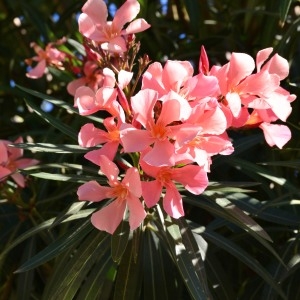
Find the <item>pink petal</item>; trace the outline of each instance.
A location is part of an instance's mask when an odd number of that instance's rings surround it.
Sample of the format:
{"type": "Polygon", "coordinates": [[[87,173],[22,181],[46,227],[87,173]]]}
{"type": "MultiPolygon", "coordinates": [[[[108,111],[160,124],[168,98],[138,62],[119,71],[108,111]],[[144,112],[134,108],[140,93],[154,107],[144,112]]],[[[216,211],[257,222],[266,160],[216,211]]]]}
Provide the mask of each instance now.
{"type": "Polygon", "coordinates": [[[226,129],[227,125],[227,121],[223,111],[218,107],[214,109],[209,111],[205,111],[199,119],[198,118],[197,124],[202,127],[202,133],[205,134],[216,134],[218,135],[223,133],[226,129]]]}
{"type": "Polygon", "coordinates": [[[153,109],[158,97],[158,93],[155,91],[151,89],[145,89],[140,91],[135,95],[136,96],[131,97],[131,105],[133,110],[135,114],[135,119],[139,122],[146,128],[149,120],[153,118],[153,109]]]}
{"type": "Polygon", "coordinates": [[[194,70],[190,62],[186,61],[176,61],[168,60],[163,69],[162,77],[162,81],[166,89],[171,89],[176,92],[178,92],[183,85],[187,80],[189,78],[193,75],[194,70]]]}
{"type": "Polygon", "coordinates": [[[38,64],[27,73],[26,72],[26,76],[30,78],[35,79],[42,77],[45,71],[46,67],[46,60],[44,59],[40,61],[39,60],[38,64]]]}
{"type": "Polygon", "coordinates": [[[88,123],[83,126],[82,126],[78,135],[78,142],[81,147],[91,147],[104,143],[108,141],[108,134],[106,131],[96,128],[92,123],[88,123]]]}
{"type": "Polygon", "coordinates": [[[88,152],[83,156],[87,159],[93,163],[99,166],[100,166],[99,159],[99,157],[103,155],[107,157],[109,160],[113,160],[115,157],[118,147],[119,143],[117,142],[108,142],[104,144],[101,149],[93,150],[88,152]]]}
{"type": "Polygon", "coordinates": [[[190,96],[202,99],[202,98],[206,97],[210,97],[216,95],[219,91],[219,86],[217,78],[214,76],[207,76],[202,73],[200,73],[187,82],[187,88],[190,81],[195,81],[195,83],[190,93],[190,96]]]}
{"type": "Polygon", "coordinates": [[[176,181],[181,183],[186,189],[192,193],[197,195],[202,193],[206,188],[208,184],[208,181],[207,174],[204,170],[204,169],[198,166],[194,165],[187,165],[181,168],[177,168],[173,169],[173,172],[172,179],[176,181]]]}
{"type": "Polygon", "coordinates": [[[119,170],[116,164],[106,157],[107,156],[102,155],[99,158],[99,165],[101,169],[101,171],[111,182],[116,181],[119,173],[119,170]]]}
{"type": "Polygon", "coordinates": [[[97,24],[105,24],[108,16],[107,7],[106,3],[102,0],[88,0],[84,5],[82,8],[82,12],[89,16],[94,23],[97,24]]]}
{"type": "Polygon", "coordinates": [[[286,78],[288,76],[289,72],[289,65],[288,61],[276,53],[263,67],[262,70],[266,70],[271,74],[275,74],[279,76],[280,80],[282,80],[286,78]]]}
{"type": "Polygon", "coordinates": [[[173,91],[170,91],[163,99],[163,104],[161,112],[157,122],[167,125],[173,122],[174,121],[182,121],[187,120],[190,116],[192,109],[188,101],[177,93],[173,91]]]}
{"type": "Polygon", "coordinates": [[[112,102],[116,100],[117,95],[117,91],[113,88],[109,87],[105,87],[101,88],[97,91],[95,96],[96,98],[96,104],[98,107],[105,108],[109,108],[112,104],[112,102]]]}
{"type": "Polygon", "coordinates": [[[151,89],[157,91],[159,95],[160,96],[166,93],[165,89],[162,82],[162,75],[163,69],[161,64],[157,62],[153,62],[155,63],[150,64],[146,71],[143,75],[142,82],[142,90],[147,89],[151,89]]]}
{"type": "MultiPolygon", "coordinates": [[[[9,155],[9,159],[12,160],[17,160],[19,158],[23,156],[23,149],[12,146],[10,146],[11,142],[8,141],[7,145],[7,149],[10,154],[9,155]]],[[[22,137],[18,137],[14,142],[13,144],[23,143],[23,139],[22,137]]]]}
{"type": "Polygon", "coordinates": [[[230,109],[234,117],[238,117],[241,111],[241,101],[240,97],[238,93],[232,92],[234,93],[227,93],[226,95],[226,99],[228,102],[228,106],[230,109]]]}
{"type": "Polygon", "coordinates": [[[16,183],[21,187],[24,188],[25,186],[25,180],[23,175],[19,173],[15,173],[11,175],[11,176],[16,183]]]}
{"type": "Polygon", "coordinates": [[[183,204],[182,203],[182,198],[175,185],[173,183],[172,185],[168,185],[166,188],[166,192],[163,201],[163,205],[164,209],[167,213],[167,214],[176,219],[180,218],[180,217],[184,216],[183,204]]]}
{"type": "Polygon", "coordinates": [[[83,78],[79,78],[74,80],[69,83],[68,82],[67,89],[68,93],[73,96],[75,96],[76,92],[77,89],[82,86],[85,86],[87,82],[85,77],[81,77],[83,78]]]}
{"type": "Polygon", "coordinates": [[[86,183],[85,183],[79,187],[77,193],[79,201],[80,200],[84,200],[96,202],[100,201],[109,197],[111,189],[110,187],[104,186],[99,185],[96,181],[90,181],[86,183]]]}
{"type": "Polygon", "coordinates": [[[40,162],[39,161],[35,159],[23,158],[20,159],[16,161],[15,160],[15,165],[18,169],[22,169],[36,165],[40,162]]]}
{"type": "Polygon", "coordinates": [[[151,165],[160,167],[163,166],[174,166],[175,162],[175,148],[173,144],[172,144],[167,140],[163,141],[156,141],[153,147],[143,158],[143,159],[146,163],[151,165]]]}
{"type": "Polygon", "coordinates": [[[110,38],[108,42],[104,43],[101,44],[101,48],[104,50],[112,52],[121,53],[126,51],[127,49],[126,43],[123,37],[119,36],[116,37],[111,39],[110,38]]]}
{"type": "Polygon", "coordinates": [[[229,123],[230,125],[230,126],[238,128],[244,126],[247,121],[248,121],[249,117],[249,112],[247,108],[245,107],[241,107],[241,109],[240,113],[238,117],[234,118],[231,119],[231,124],[228,122],[228,118],[226,115],[227,119],[227,127],[229,127],[229,123]]]}
{"type": "Polygon", "coordinates": [[[112,23],[115,31],[120,32],[125,24],[132,21],[137,15],[140,11],[140,7],[139,3],[135,0],[127,0],[116,12],[112,23]]]}
{"type": "Polygon", "coordinates": [[[254,61],[252,57],[244,53],[232,53],[230,60],[230,64],[228,72],[228,86],[231,87],[237,86],[240,82],[240,81],[244,79],[252,73],[255,67],[254,61]]]}
{"type": "Polygon", "coordinates": [[[156,180],[152,180],[154,181],[142,181],[142,191],[143,197],[148,208],[152,207],[159,201],[161,194],[162,190],[162,186],[160,182],[156,180]]]}
{"type": "Polygon", "coordinates": [[[260,72],[261,68],[261,67],[263,64],[269,57],[273,50],[273,48],[271,47],[267,48],[266,48],[259,51],[258,52],[256,56],[256,62],[257,72],[260,72]]]}
{"type": "Polygon", "coordinates": [[[147,215],[141,202],[138,197],[131,196],[127,198],[127,203],[129,211],[129,219],[130,229],[133,230],[140,226],[140,225],[147,215]]]}
{"type": "Polygon", "coordinates": [[[125,184],[128,189],[134,196],[139,198],[142,194],[142,190],[139,172],[138,171],[136,168],[132,167],[127,170],[124,178],[122,182],[124,184],[125,184]]]}
{"type": "Polygon", "coordinates": [[[93,226],[102,231],[105,231],[111,234],[113,234],[121,222],[123,218],[125,209],[126,209],[126,202],[121,200],[121,201],[116,200],[111,203],[105,207],[102,208],[98,211],[92,214],[91,219],[93,226]]]}
{"type": "Polygon", "coordinates": [[[130,23],[124,31],[124,34],[132,34],[141,32],[146,30],[151,27],[151,25],[147,23],[144,19],[140,18],[139,18],[130,23]]]}
{"type": "Polygon", "coordinates": [[[8,155],[7,151],[8,153],[7,147],[1,140],[0,143],[0,164],[5,163],[8,161],[8,155]]]}
{"type": "Polygon", "coordinates": [[[80,115],[89,115],[94,113],[101,109],[96,103],[96,100],[94,91],[91,88],[83,86],[77,89],[75,95],[74,99],[75,101],[75,105],[77,105],[79,110],[80,115]]]}
{"type": "Polygon", "coordinates": [[[274,74],[270,74],[267,70],[266,72],[265,70],[258,73],[249,76],[239,85],[239,89],[240,93],[248,93],[248,94],[260,96],[267,95],[271,92],[273,92],[278,87],[280,83],[279,76],[278,76],[274,74]]]}
{"type": "Polygon", "coordinates": [[[118,74],[118,80],[119,88],[123,90],[130,82],[132,78],[133,74],[132,72],[124,71],[126,70],[121,70],[118,74]]]}
{"type": "Polygon", "coordinates": [[[79,16],[78,20],[79,32],[83,35],[88,38],[91,38],[96,30],[96,27],[94,22],[93,21],[87,14],[83,13],[79,16]]]}
{"type": "Polygon", "coordinates": [[[209,72],[209,62],[207,54],[205,50],[204,46],[201,46],[201,52],[200,56],[199,65],[198,67],[199,73],[204,73],[202,74],[207,75],[209,72]]]}
{"type": "Polygon", "coordinates": [[[210,136],[206,137],[202,137],[201,142],[201,149],[205,150],[210,155],[215,155],[220,153],[224,151],[228,153],[226,154],[231,154],[234,150],[232,144],[229,140],[230,139],[225,139],[218,136],[210,136]]]}
{"type": "Polygon", "coordinates": [[[125,127],[124,125],[121,126],[120,135],[121,141],[124,148],[124,152],[130,153],[131,152],[137,152],[142,151],[148,147],[146,146],[148,146],[154,142],[154,140],[151,135],[149,131],[145,130],[139,130],[128,124],[129,125],[125,127]]]}
{"type": "Polygon", "coordinates": [[[271,146],[277,145],[276,146],[281,149],[290,139],[291,137],[291,132],[287,126],[283,125],[265,123],[261,123],[259,127],[263,130],[264,136],[267,143],[271,146]]]}
{"type": "Polygon", "coordinates": [[[1,166],[0,167],[0,181],[1,181],[5,180],[7,176],[8,176],[12,173],[11,170],[8,169],[8,168],[1,166]]]}

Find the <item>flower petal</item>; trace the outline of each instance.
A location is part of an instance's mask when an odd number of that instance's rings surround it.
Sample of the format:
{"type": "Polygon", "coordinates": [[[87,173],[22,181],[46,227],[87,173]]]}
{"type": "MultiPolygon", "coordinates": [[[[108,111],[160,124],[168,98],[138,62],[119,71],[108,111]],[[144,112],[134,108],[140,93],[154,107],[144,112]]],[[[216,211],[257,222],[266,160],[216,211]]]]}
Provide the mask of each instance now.
{"type": "Polygon", "coordinates": [[[126,203],[125,201],[121,201],[115,200],[107,206],[92,214],[91,219],[93,226],[102,231],[105,231],[111,234],[113,234],[121,222],[123,218],[125,209],[126,209],[126,203]]]}
{"type": "Polygon", "coordinates": [[[132,196],[127,199],[127,203],[129,211],[129,220],[130,228],[131,230],[135,230],[140,225],[147,215],[141,202],[137,197],[132,196]]]}
{"type": "Polygon", "coordinates": [[[174,180],[181,183],[186,189],[192,193],[197,195],[202,193],[206,188],[208,184],[208,180],[207,175],[203,168],[195,165],[187,165],[181,168],[177,168],[173,169],[172,178],[174,180]]]}
{"type": "Polygon", "coordinates": [[[46,67],[46,60],[44,59],[40,61],[39,60],[38,64],[27,73],[26,72],[26,76],[30,78],[35,79],[42,77],[45,71],[46,67]]]}
{"type": "Polygon", "coordinates": [[[148,208],[153,207],[159,200],[161,195],[162,189],[162,185],[156,180],[152,180],[154,181],[142,181],[142,191],[143,197],[148,208]]]}
{"type": "Polygon", "coordinates": [[[265,123],[261,123],[259,127],[263,130],[264,136],[267,143],[271,146],[277,145],[276,146],[281,149],[290,139],[291,137],[291,132],[289,128],[287,126],[283,125],[265,123]]]}
{"type": "Polygon", "coordinates": [[[138,171],[137,168],[132,167],[128,169],[127,170],[125,176],[122,182],[124,184],[128,187],[128,189],[134,196],[139,198],[142,194],[142,190],[140,176],[138,171]]]}
{"type": "Polygon", "coordinates": [[[103,174],[110,180],[108,181],[117,181],[118,173],[119,175],[119,170],[115,163],[113,162],[108,158],[104,155],[100,155],[102,156],[99,156],[99,165],[103,174]]]}
{"type": "Polygon", "coordinates": [[[111,187],[102,186],[95,181],[88,181],[90,182],[85,183],[79,187],[77,193],[79,200],[84,200],[96,202],[100,201],[104,199],[109,198],[109,192],[111,191],[111,187]]]}
{"type": "Polygon", "coordinates": [[[130,22],[136,17],[140,10],[140,4],[135,0],[127,0],[116,12],[114,18],[112,22],[114,30],[118,31],[116,32],[121,32],[121,31],[123,27],[126,23],[130,22]]]}
{"type": "Polygon", "coordinates": [[[180,218],[180,217],[184,216],[183,204],[182,203],[182,198],[175,185],[171,184],[173,185],[168,185],[166,188],[166,192],[163,201],[163,205],[164,209],[167,213],[167,214],[176,219],[180,218]]]}

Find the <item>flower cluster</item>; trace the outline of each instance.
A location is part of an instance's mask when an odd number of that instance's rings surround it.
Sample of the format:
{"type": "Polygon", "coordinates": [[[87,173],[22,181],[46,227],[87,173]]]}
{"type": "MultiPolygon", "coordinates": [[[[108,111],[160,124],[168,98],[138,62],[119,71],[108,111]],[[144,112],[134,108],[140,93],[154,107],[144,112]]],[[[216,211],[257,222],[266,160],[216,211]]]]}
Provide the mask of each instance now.
{"type": "Polygon", "coordinates": [[[278,120],[285,122],[291,111],[291,102],[296,98],[280,86],[280,82],[287,77],[289,69],[288,62],[277,54],[273,55],[273,48],[263,49],[257,53],[256,60],[244,53],[232,53],[229,62],[222,66],[209,66],[209,61],[203,46],[200,55],[198,72],[195,76],[193,65],[188,61],[169,60],[163,65],[159,62],[150,63],[147,55],[139,60],[139,69],[136,76],[132,70],[139,44],[135,39],[135,34],[145,30],[151,26],[143,19],[135,19],[140,9],[138,0],[127,0],[114,16],[113,21],[107,21],[108,12],[104,0],[88,0],[82,9],[82,13],[79,18],[79,30],[84,37],[86,56],[82,65],[81,77],[68,84],[68,92],[74,96],[74,105],[82,116],[94,114],[100,111],[106,111],[109,115],[103,122],[103,128],[98,128],[92,123],[87,123],[80,129],[78,140],[82,147],[98,147],[99,149],[87,152],[85,158],[100,167],[101,174],[107,177],[109,186],[104,186],[95,181],[88,182],[79,187],[78,194],[79,200],[97,202],[110,198],[109,204],[92,215],[92,224],[99,229],[113,233],[122,220],[129,214],[129,223],[132,231],[141,225],[149,209],[162,201],[165,212],[174,218],[182,217],[184,213],[182,198],[178,190],[178,183],[194,195],[200,195],[207,187],[212,155],[229,155],[235,150],[227,133],[228,128],[238,128],[259,127],[263,132],[268,145],[281,148],[289,141],[291,134],[287,126],[274,123],[278,120]],[[115,162],[117,155],[125,154],[132,157],[132,166],[122,165],[124,173],[119,176],[120,170],[115,162]],[[139,92],[135,91],[140,82],[139,92]]]}
{"type": "MultiPolygon", "coordinates": [[[[19,187],[24,188],[25,186],[25,179],[23,175],[17,172],[19,169],[23,169],[38,164],[39,161],[34,159],[22,158],[23,154],[23,150],[18,148],[11,147],[8,145],[14,144],[10,141],[6,140],[0,140],[0,183],[6,180],[9,175],[15,181],[19,187]]],[[[20,137],[13,142],[17,144],[23,142],[23,139],[20,137]]]]}

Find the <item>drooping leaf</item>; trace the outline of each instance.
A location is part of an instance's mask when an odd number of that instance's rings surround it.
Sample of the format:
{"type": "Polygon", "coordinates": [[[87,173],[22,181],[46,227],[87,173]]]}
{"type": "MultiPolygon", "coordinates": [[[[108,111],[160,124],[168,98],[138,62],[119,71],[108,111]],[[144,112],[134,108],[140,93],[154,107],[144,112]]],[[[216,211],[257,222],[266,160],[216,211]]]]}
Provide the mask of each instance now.
{"type": "Polygon", "coordinates": [[[123,220],[116,230],[112,236],[111,241],[111,254],[112,258],[115,262],[119,262],[121,259],[126,249],[128,243],[130,231],[130,229],[128,221],[123,220]]]}
{"type": "Polygon", "coordinates": [[[47,122],[56,128],[64,134],[68,136],[74,140],[77,141],[77,138],[78,134],[76,130],[69,126],[64,123],[60,120],[51,115],[52,114],[47,113],[41,109],[31,100],[30,101],[28,97],[25,101],[28,106],[32,109],[47,122]]]}
{"type": "Polygon", "coordinates": [[[234,256],[242,262],[246,264],[248,267],[254,271],[272,287],[282,298],[287,300],[286,296],[277,282],[275,282],[271,275],[265,269],[257,260],[236,244],[223,236],[214,232],[208,231],[204,231],[202,234],[205,238],[213,243],[218,247],[225,250],[229,253],[234,256]]]}
{"type": "Polygon", "coordinates": [[[80,226],[74,230],[73,228],[68,232],[62,235],[55,241],[40,252],[32,257],[17,270],[16,273],[20,273],[25,272],[45,263],[46,262],[52,259],[58,255],[62,252],[67,250],[68,248],[73,246],[79,243],[93,228],[89,219],[80,226]]]}
{"type": "Polygon", "coordinates": [[[132,240],[129,240],[125,251],[120,262],[117,273],[114,291],[113,299],[118,300],[120,299],[125,300],[138,299],[141,289],[141,279],[142,281],[141,273],[142,269],[141,268],[141,251],[136,252],[133,248],[132,240]],[[136,254],[138,255],[136,258],[136,254]]]}
{"type": "Polygon", "coordinates": [[[80,244],[70,249],[70,251],[66,253],[56,265],[53,275],[47,284],[46,289],[43,295],[43,300],[53,300],[61,298],[64,299],[73,299],[74,296],[78,291],[87,274],[98,259],[99,260],[104,255],[110,245],[109,240],[110,236],[104,232],[100,232],[94,229],[88,235],[85,239],[82,239],[80,244]]]}

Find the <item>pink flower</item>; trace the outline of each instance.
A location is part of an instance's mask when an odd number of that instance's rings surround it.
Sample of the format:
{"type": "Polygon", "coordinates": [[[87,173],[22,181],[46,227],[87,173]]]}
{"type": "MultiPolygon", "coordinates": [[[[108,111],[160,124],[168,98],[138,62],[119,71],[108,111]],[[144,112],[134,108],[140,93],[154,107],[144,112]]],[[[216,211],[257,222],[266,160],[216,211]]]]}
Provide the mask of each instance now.
{"type": "Polygon", "coordinates": [[[191,162],[196,162],[199,166],[203,167],[206,172],[209,172],[210,168],[209,167],[211,163],[211,156],[218,154],[225,154],[227,155],[232,153],[234,149],[225,132],[227,123],[226,118],[221,109],[217,106],[208,110],[204,110],[202,105],[199,104],[193,108],[192,116],[187,120],[186,127],[189,122],[194,121],[190,125],[190,132],[194,131],[194,138],[191,134],[192,139],[187,139],[183,135],[183,140],[179,133],[175,142],[175,147],[178,154],[180,153],[184,157],[191,162]]]}
{"type": "Polygon", "coordinates": [[[155,179],[151,181],[143,181],[142,184],[143,197],[147,206],[150,207],[154,206],[159,200],[161,196],[163,188],[165,188],[165,194],[163,198],[163,205],[164,209],[171,217],[176,218],[184,216],[184,211],[182,203],[182,198],[174,182],[179,182],[190,192],[197,195],[201,194],[204,191],[208,184],[207,174],[202,167],[194,165],[188,165],[176,168],[167,166],[161,167],[152,166],[144,162],[143,157],[147,150],[141,155],[140,165],[145,173],[155,179]]]}
{"type": "MultiPolygon", "coordinates": [[[[13,144],[7,140],[0,140],[0,181],[6,180],[8,176],[11,176],[18,185],[23,188],[25,187],[25,180],[24,176],[19,173],[17,173],[18,169],[23,169],[35,165],[39,163],[39,161],[34,159],[21,158],[23,155],[23,150],[18,148],[10,147],[9,148],[9,144],[13,144]]],[[[20,136],[14,143],[21,143],[24,141],[20,136]]]]}
{"type": "Polygon", "coordinates": [[[283,146],[289,141],[291,137],[291,133],[290,129],[286,126],[285,125],[273,124],[262,122],[259,126],[263,131],[266,142],[271,146],[277,145],[276,146],[281,149],[282,149],[283,146]]]}
{"type": "MultiPolygon", "coordinates": [[[[153,144],[153,147],[144,158],[150,164],[158,166],[167,165],[174,165],[175,153],[174,145],[170,142],[170,138],[174,139],[176,138],[172,132],[172,123],[178,121],[182,121],[188,118],[191,112],[191,108],[186,100],[182,98],[175,92],[170,92],[161,103],[158,99],[158,95],[156,91],[149,89],[145,89],[138,92],[131,100],[132,109],[134,113],[134,120],[140,123],[145,128],[143,129],[137,128],[130,124],[121,124],[121,140],[125,152],[137,152],[145,150],[148,146],[153,144]],[[160,112],[157,117],[156,112],[160,112]]],[[[178,128],[176,132],[179,132],[178,128]]]]}
{"type": "Polygon", "coordinates": [[[113,160],[115,156],[119,146],[120,142],[120,134],[119,130],[120,124],[116,125],[113,117],[104,119],[103,123],[107,131],[102,130],[97,128],[91,123],[85,124],[81,129],[78,137],[79,145],[83,147],[91,147],[99,145],[104,144],[101,149],[94,150],[90,151],[86,154],[85,153],[85,158],[98,165],[98,159],[100,155],[104,155],[111,160],[113,160]]]}
{"type": "Polygon", "coordinates": [[[31,65],[33,61],[37,62],[37,65],[30,70],[26,75],[27,77],[35,79],[42,77],[46,70],[48,65],[54,66],[58,68],[62,68],[63,64],[62,63],[65,58],[66,58],[66,54],[62,52],[55,48],[54,49],[53,43],[49,43],[46,47],[44,51],[40,46],[33,42],[32,44],[31,42],[31,47],[33,47],[37,55],[29,59],[26,59],[25,62],[29,65],[31,65]]]}
{"type": "Polygon", "coordinates": [[[129,210],[129,222],[131,230],[136,229],[142,222],[146,216],[146,213],[142,204],[139,198],[141,197],[142,193],[140,177],[137,169],[133,167],[127,169],[126,173],[122,181],[118,181],[119,170],[116,165],[105,156],[99,156],[99,164],[102,172],[108,179],[109,186],[103,186],[94,181],[88,182],[80,186],[77,193],[80,200],[85,200],[94,202],[98,202],[108,198],[113,200],[106,206],[93,214],[91,218],[91,222],[97,229],[106,231],[112,235],[124,217],[127,209],[129,210]]]}
{"type": "Polygon", "coordinates": [[[125,119],[125,115],[122,106],[127,110],[128,108],[128,104],[123,92],[122,89],[124,89],[131,79],[133,74],[129,72],[122,70],[118,73],[118,82],[116,82],[115,75],[113,71],[108,68],[103,68],[103,78],[102,87],[95,91],[89,87],[85,86],[80,87],[76,89],[74,100],[74,106],[79,108],[79,114],[84,115],[90,115],[100,110],[106,110],[112,115],[122,119],[123,120],[125,119]],[[117,97],[119,97],[119,101],[117,101],[117,97]]]}
{"type": "Polygon", "coordinates": [[[78,21],[79,25],[79,31],[85,36],[90,39],[100,43],[103,50],[107,50],[113,52],[125,52],[127,48],[124,36],[130,34],[134,34],[148,29],[151,26],[142,18],[131,21],[136,17],[140,10],[140,6],[137,0],[127,0],[116,12],[113,21],[107,21],[108,13],[106,3],[102,0],[88,0],[82,8],[82,13],[80,16],[78,21]],[[124,25],[130,23],[125,29],[123,29],[124,25]]]}
{"type": "Polygon", "coordinates": [[[168,94],[171,90],[175,92],[180,94],[180,91],[188,79],[192,77],[194,71],[192,66],[190,62],[186,61],[176,61],[168,60],[164,66],[157,62],[152,63],[147,69],[143,75],[142,84],[142,89],[152,89],[158,91],[158,97],[168,94]]]}
{"type": "Polygon", "coordinates": [[[104,80],[104,76],[98,67],[97,63],[92,61],[88,61],[84,64],[83,71],[83,76],[72,81],[67,85],[67,90],[69,94],[75,96],[76,91],[79,87],[83,86],[87,86],[91,88],[91,89],[95,91],[102,86],[104,80]]]}

